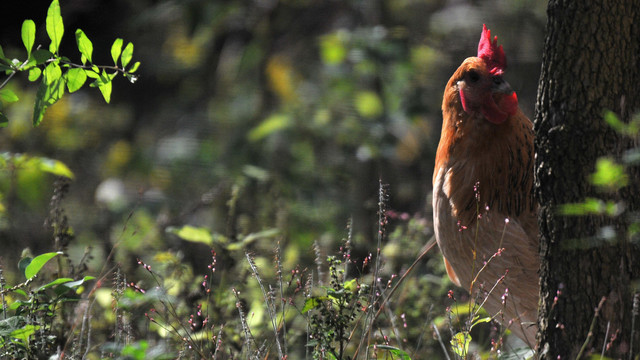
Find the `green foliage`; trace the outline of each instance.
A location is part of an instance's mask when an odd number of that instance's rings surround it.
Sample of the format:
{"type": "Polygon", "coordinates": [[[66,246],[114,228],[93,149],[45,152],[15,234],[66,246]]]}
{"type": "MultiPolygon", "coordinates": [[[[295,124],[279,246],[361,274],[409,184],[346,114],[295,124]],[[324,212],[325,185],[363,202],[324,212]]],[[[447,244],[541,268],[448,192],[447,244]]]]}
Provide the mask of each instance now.
{"type": "Polygon", "coordinates": [[[342,261],[331,255],[327,260],[329,266],[330,286],[325,288],[326,295],[312,297],[306,300],[302,313],[310,313],[310,340],[307,345],[313,347],[314,359],[321,359],[328,354],[333,358],[340,360],[346,359],[345,349],[350,339],[350,332],[354,325],[354,321],[359,313],[366,305],[368,290],[367,286],[357,284],[357,279],[345,281],[343,268],[341,270],[342,261]]]}
{"type": "MultiPolygon", "coordinates": [[[[136,80],[134,73],[139,68],[139,61],[129,67],[133,54],[133,44],[129,43],[121,53],[122,39],[116,39],[111,49],[112,57],[114,61],[114,66],[99,66],[92,63],[93,44],[81,28],[75,31],[77,48],[81,55],[81,64],[75,64],[66,57],[59,54],[59,49],[65,30],[58,0],[53,0],[48,8],[46,20],[46,30],[50,40],[49,51],[38,48],[34,52],[36,26],[32,20],[25,20],[22,26],[21,35],[23,43],[27,53],[26,60],[8,59],[0,49],[0,60],[3,64],[2,68],[9,77],[0,86],[0,100],[5,103],[15,102],[19,99],[11,90],[4,88],[15,74],[19,72],[28,72],[28,80],[34,82],[43,77],[37,92],[33,113],[33,125],[38,126],[44,118],[45,111],[64,96],[66,87],[71,94],[83,87],[88,77],[95,80],[89,86],[98,88],[106,102],[110,103],[112,88],[112,80],[120,73],[132,82],[136,80]],[[122,65],[118,66],[119,55],[122,65]]],[[[6,126],[8,122],[7,117],[0,110],[0,127],[6,126]]]]}
{"type": "MultiPolygon", "coordinates": [[[[589,177],[590,181],[603,195],[615,193],[626,187],[629,183],[629,167],[636,166],[640,149],[638,147],[627,150],[621,159],[615,159],[610,156],[604,156],[596,160],[594,173],[589,177]]],[[[571,216],[604,215],[611,217],[617,217],[621,215],[625,212],[625,207],[624,200],[612,200],[589,197],[581,202],[560,205],[559,211],[564,215],[571,216]]],[[[622,122],[616,114],[610,111],[605,111],[604,119],[615,131],[624,136],[637,139],[640,134],[640,114],[634,115],[629,123],[622,122]]],[[[630,226],[631,233],[638,226],[633,223],[630,226]]]]}
{"type": "Polygon", "coordinates": [[[27,279],[31,279],[33,277],[38,274],[38,273],[46,263],[54,257],[62,253],[57,252],[53,252],[49,253],[42,254],[30,260],[27,266],[25,267],[24,274],[27,279]]]}
{"type": "Polygon", "coordinates": [[[457,332],[453,337],[450,342],[453,350],[455,354],[464,359],[466,358],[469,353],[469,346],[472,339],[470,333],[466,331],[457,332]]]}
{"type": "Polygon", "coordinates": [[[7,288],[0,268],[0,287],[3,299],[10,299],[4,306],[4,318],[0,322],[0,358],[41,358],[46,355],[54,353],[57,340],[56,333],[62,310],[62,304],[78,301],[79,296],[84,290],[83,284],[96,278],[89,276],[85,276],[77,280],[72,278],[58,277],[49,282],[45,281],[36,282],[35,277],[51,259],[63,254],[59,252],[40,254],[34,258],[26,257],[20,260],[19,266],[27,280],[12,287],[7,288]]]}

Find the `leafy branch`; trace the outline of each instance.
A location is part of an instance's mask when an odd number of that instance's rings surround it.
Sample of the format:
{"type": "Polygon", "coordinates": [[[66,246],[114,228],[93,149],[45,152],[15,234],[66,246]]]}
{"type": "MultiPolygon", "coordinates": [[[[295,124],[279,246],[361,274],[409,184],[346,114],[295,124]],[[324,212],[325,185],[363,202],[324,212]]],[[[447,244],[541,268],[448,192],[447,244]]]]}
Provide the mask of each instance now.
{"type": "Polygon", "coordinates": [[[139,68],[140,62],[132,63],[134,45],[130,42],[125,45],[123,39],[117,38],[113,43],[110,50],[114,65],[97,65],[92,62],[93,44],[86,34],[81,29],[77,29],[75,33],[76,43],[81,56],[81,64],[75,63],[59,53],[60,44],[65,30],[60,8],[59,0],[53,0],[48,8],[46,20],[46,31],[51,42],[48,49],[42,49],[40,45],[34,49],[36,30],[35,23],[29,18],[22,23],[21,38],[27,53],[27,60],[9,59],[0,46],[0,71],[4,72],[7,77],[0,85],[0,127],[5,127],[9,121],[2,111],[4,103],[11,103],[19,100],[18,96],[10,89],[5,88],[11,79],[19,72],[27,72],[29,81],[35,82],[41,80],[36,96],[33,115],[33,126],[40,125],[47,108],[62,98],[66,91],[72,93],[80,89],[86,84],[88,79],[93,79],[89,86],[98,88],[106,102],[110,102],[112,90],[112,81],[117,75],[121,74],[133,83],[138,79],[134,74],[139,68]]]}

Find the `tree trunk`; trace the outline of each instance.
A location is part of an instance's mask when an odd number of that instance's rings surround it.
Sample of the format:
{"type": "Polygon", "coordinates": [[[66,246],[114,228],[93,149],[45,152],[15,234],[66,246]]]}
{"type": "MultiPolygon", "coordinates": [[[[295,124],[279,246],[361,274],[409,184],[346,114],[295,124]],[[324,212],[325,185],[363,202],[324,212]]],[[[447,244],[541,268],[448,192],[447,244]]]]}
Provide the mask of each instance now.
{"type": "Polygon", "coordinates": [[[550,0],[548,6],[548,22],[535,116],[536,141],[536,196],[540,204],[541,297],[539,315],[538,351],[541,359],[575,359],[580,353],[584,359],[590,353],[600,354],[604,348],[608,357],[630,359],[640,353],[638,308],[633,308],[633,297],[640,278],[640,250],[637,239],[632,242],[627,233],[628,221],[640,210],[640,172],[637,167],[629,169],[629,185],[614,194],[600,192],[589,182],[589,175],[594,172],[596,158],[610,154],[615,160],[632,144],[631,140],[620,135],[603,121],[603,110],[613,110],[626,123],[640,108],[640,10],[637,0],[550,0]],[[558,211],[558,205],[580,202],[589,197],[624,202],[625,210],[621,216],[563,216],[558,211]],[[596,309],[603,298],[601,306],[596,316],[596,309]],[[613,237],[604,236],[613,233],[613,237]]]}

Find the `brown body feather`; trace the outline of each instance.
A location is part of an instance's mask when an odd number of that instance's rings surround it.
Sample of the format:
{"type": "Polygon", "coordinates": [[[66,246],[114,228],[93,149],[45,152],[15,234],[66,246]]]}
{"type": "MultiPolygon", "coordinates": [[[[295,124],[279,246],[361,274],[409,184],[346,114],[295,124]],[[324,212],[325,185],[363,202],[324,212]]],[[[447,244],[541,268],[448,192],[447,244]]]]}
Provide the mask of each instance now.
{"type": "MultiPolygon", "coordinates": [[[[485,308],[492,316],[501,312],[496,318],[531,346],[535,344],[538,292],[538,232],[535,203],[532,195],[533,177],[533,125],[519,108],[503,122],[498,124],[488,121],[482,111],[472,107],[474,102],[481,102],[487,98],[473,93],[485,88],[471,88],[466,76],[473,70],[481,78],[492,79],[482,58],[467,58],[450,79],[445,89],[443,104],[443,126],[436,157],[433,181],[434,188],[433,207],[436,239],[442,251],[450,278],[457,284],[467,289],[481,301],[486,297],[485,308]],[[466,112],[461,100],[463,89],[467,97],[466,112]],[[507,291],[506,304],[502,298],[507,291]],[[499,256],[492,256],[501,249],[499,256]]],[[[503,94],[495,92],[490,95],[498,105],[503,94]]]]}

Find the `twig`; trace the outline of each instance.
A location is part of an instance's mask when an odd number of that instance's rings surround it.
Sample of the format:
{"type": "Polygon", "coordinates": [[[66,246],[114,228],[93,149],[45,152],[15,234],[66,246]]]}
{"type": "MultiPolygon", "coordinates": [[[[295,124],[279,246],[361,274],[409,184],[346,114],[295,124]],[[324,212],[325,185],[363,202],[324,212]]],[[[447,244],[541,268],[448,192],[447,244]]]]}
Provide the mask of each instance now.
{"type": "Polygon", "coordinates": [[[603,343],[600,360],[602,360],[604,356],[605,350],[606,350],[607,340],[610,328],[610,321],[608,321],[607,324],[606,332],[605,333],[605,337],[603,343]]]}
{"type": "MultiPolygon", "coordinates": [[[[595,308],[595,313],[591,323],[587,337],[580,350],[576,357],[576,360],[579,360],[585,352],[589,342],[590,342],[593,336],[593,331],[595,327],[596,321],[599,315],[599,313],[603,305],[607,298],[603,296],[600,301],[596,309],[595,308]]],[[[605,342],[606,344],[606,340],[605,338],[605,342]]]]}
{"type": "MultiPolygon", "coordinates": [[[[283,354],[287,354],[287,341],[286,337],[287,333],[286,322],[286,302],[284,297],[283,280],[282,282],[283,276],[281,257],[281,252],[280,241],[277,242],[276,254],[277,272],[280,294],[281,301],[280,302],[281,306],[282,320],[282,325],[283,349],[283,354]]],[[[276,338],[278,333],[276,329],[276,338]]]]}
{"type": "MultiPolygon", "coordinates": [[[[375,300],[376,287],[380,266],[380,257],[382,242],[385,234],[387,217],[386,219],[385,207],[387,199],[386,191],[381,179],[379,181],[378,206],[378,228],[377,241],[376,256],[370,298],[372,307],[376,302],[375,300]]],[[[378,311],[375,316],[368,321],[365,321],[365,325],[369,330],[364,333],[358,348],[359,348],[366,337],[367,340],[367,346],[365,352],[365,358],[369,358],[368,354],[370,338],[370,330],[379,313],[378,311]]],[[[368,313],[366,319],[370,319],[368,313]]],[[[354,360],[358,357],[354,355],[354,360]]],[[[381,306],[379,310],[383,310],[381,306]]]]}
{"type": "Polygon", "coordinates": [[[439,343],[444,353],[447,360],[451,360],[446,348],[445,344],[443,342],[440,334],[434,322],[432,322],[432,326],[435,332],[439,343]]]}
{"type": "MultiPolygon", "coordinates": [[[[403,281],[411,272],[414,268],[426,255],[435,245],[436,241],[433,236],[423,248],[420,254],[416,259],[407,269],[394,286],[389,293],[381,303],[379,308],[375,315],[373,316],[372,321],[368,324],[363,337],[368,335],[372,329],[373,323],[382,312],[386,304],[393,295],[403,281]]],[[[358,354],[363,341],[361,341],[356,350],[354,354],[353,359],[357,359],[358,354]]]]}
{"type": "Polygon", "coordinates": [[[249,253],[245,253],[246,257],[251,269],[253,274],[257,281],[261,289],[270,318],[272,327],[275,335],[276,343],[280,359],[284,359],[284,354],[278,332],[277,319],[275,312],[275,307],[271,298],[268,294],[272,292],[267,293],[261,278],[257,270],[255,263],[251,257],[249,253]]]}
{"type": "Polygon", "coordinates": [[[635,327],[635,323],[636,319],[640,313],[640,293],[636,293],[633,298],[632,317],[632,323],[630,341],[630,345],[629,360],[633,360],[633,343],[635,327]]]}

